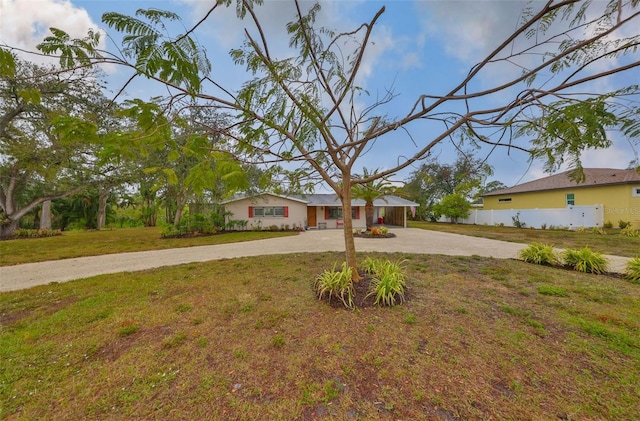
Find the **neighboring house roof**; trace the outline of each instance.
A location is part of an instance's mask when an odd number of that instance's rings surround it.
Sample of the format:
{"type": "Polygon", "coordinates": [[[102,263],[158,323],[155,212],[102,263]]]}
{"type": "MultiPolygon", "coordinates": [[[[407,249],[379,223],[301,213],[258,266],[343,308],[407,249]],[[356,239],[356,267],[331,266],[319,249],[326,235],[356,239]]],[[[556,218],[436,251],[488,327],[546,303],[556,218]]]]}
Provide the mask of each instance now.
{"type": "MultiPolygon", "coordinates": [[[[221,203],[224,204],[233,202],[248,198],[268,195],[304,203],[310,206],[340,206],[340,200],[336,194],[313,194],[305,196],[285,196],[268,193],[253,196],[239,195],[221,203]]],[[[374,206],[380,207],[389,206],[412,206],[416,207],[420,204],[392,195],[388,195],[374,200],[374,206]]],[[[365,206],[366,202],[361,199],[352,199],[352,206],[365,206]]]]}
{"type": "Polygon", "coordinates": [[[483,195],[484,197],[489,196],[503,195],[528,192],[552,190],[610,185],[634,183],[640,183],[640,174],[632,169],[584,168],[585,181],[582,183],[577,183],[569,178],[569,171],[536,180],[511,187],[493,191],[483,195]]]}

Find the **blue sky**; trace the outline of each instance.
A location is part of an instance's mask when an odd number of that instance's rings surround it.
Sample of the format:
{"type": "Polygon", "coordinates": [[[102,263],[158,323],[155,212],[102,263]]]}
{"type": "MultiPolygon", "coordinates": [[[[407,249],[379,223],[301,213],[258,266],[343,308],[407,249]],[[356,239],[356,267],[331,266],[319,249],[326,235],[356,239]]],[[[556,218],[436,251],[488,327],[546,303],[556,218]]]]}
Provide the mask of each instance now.
{"type": "MultiPolygon", "coordinates": [[[[353,29],[370,18],[385,4],[386,10],[375,29],[359,82],[371,95],[361,98],[363,107],[391,87],[397,96],[386,110],[390,117],[404,115],[421,94],[442,94],[458,83],[471,67],[515,28],[525,2],[513,0],[461,1],[337,1],[321,1],[323,8],[319,18],[320,24],[337,29],[353,29]]],[[[130,1],[76,0],[68,1],[48,0],[0,0],[0,43],[30,50],[45,36],[48,26],[55,26],[81,37],[91,27],[109,30],[101,21],[102,13],[109,11],[132,14],[139,8],[156,8],[170,10],[179,14],[187,27],[202,17],[212,2],[200,0],[130,1]]],[[[228,50],[241,46],[243,24],[235,18],[233,10],[218,10],[198,29],[197,38],[206,48],[213,65],[213,76],[235,90],[246,78],[242,68],[233,65],[228,56],[228,50]]],[[[400,133],[380,140],[355,168],[389,168],[402,155],[409,155],[439,132],[433,126],[416,127],[411,141],[400,133]]],[[[544,176],[541,163],[530,164],[526,154],[499,148],[487,158],[496,173],[492,177],[510,186],[544,176]]],[[[290,2],[283,0],[266,0],[259,13],[274,42],[274,51],[280,55],[288,54],[286,37],[282,32],[283,25],[294,15],[290,2]]],[[[586,167],[625,168],[636,155],[636,148],[617,133],[610,133],[614,146],[606,150],[588,152],[583,159],[586,167]]],[[[166,93],[162,87],[149,82],[140,81],[126,91],[132,97],[147,97],[166,93]]],[[[474,86],[486,87],[499,82],[514,70],[497,67],[493,71],[481,76],[474,86]]],[[[602,82],[603,86],[593,90],[640,82],[640,70],[635,70],[619,78],[602,82]]],[[[445,164],[455,161],[455,148],[448,142],[444,142],[431,152],[445,164]]],[[[121,69],[107,68],[109,87],[116,92],[130,74],[121,69]]],[[[410,168],[397,175],[399,179],[407,178],[410,168]]],[[[492,106],[496,98],[477,106],[492,106]]],[[[485,157],[488,150],[482,150],[476,156],[485,157]]],[[[105,47],[112,50],[115,46],[107,41],[105,47]]]]}

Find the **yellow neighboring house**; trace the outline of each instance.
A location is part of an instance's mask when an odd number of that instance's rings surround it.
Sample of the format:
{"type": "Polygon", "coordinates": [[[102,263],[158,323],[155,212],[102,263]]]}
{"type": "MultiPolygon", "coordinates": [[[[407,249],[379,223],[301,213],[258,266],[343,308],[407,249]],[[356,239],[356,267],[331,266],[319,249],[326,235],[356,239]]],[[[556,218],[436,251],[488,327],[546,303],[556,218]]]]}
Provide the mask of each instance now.
{"type": "Polygon", "coordinates": [[[631,222],[635,228],[640,228],[640,174],[634,170],[595,168],[584,168],[585,181],[579,184],[569,179],[568,171],[508,188],[493,191],[484,195],[484,210],[526,209],[563,208],[570,206],[581,206],[604,205],[604,222],[617,226],[620,220],[631,222]]]}

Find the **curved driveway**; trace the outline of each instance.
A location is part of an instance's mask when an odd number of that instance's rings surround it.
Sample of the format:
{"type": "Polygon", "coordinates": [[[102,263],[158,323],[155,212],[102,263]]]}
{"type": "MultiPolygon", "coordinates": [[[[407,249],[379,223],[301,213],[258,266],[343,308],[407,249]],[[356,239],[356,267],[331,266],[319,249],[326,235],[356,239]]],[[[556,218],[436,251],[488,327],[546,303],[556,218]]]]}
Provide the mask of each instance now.
{"type": "MultiPolygon", "coordinates": [[[[0,267],[0,291],[7,291],[23,289],[52,282],[63,282],[102,274],[135,271],[187,263],[249,256],[283,254],[306,252],[344,251],[343,230],[312,230],[293,236],[228,244],[115,254],[50,261],[12,266],[0,267]]],[[[411,228],[391,230],[396,234],[396,238],[384,239],[374,239],[356,238],[356,251],[361,252],[377,251],[382,252],[400,252],[422,254],[473,255],[500,258],[515,258],[526,245],[448,233],[411,228]]],[[[610,261],[610,270],[614,272],[622,272],[626,263],[629,259],[615,256],[607,256],[610,261]]]]}

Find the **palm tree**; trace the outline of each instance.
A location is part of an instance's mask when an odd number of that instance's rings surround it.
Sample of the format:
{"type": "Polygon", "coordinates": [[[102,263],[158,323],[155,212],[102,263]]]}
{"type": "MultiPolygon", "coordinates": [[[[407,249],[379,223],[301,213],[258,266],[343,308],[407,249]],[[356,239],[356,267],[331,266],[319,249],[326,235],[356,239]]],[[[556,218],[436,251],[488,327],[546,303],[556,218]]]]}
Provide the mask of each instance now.
{"type": "MultiPolygon", "coordinates": [[[[361,199],[365,201],[366,226],[368,231],[373,226],[374,212],[374,206],[373,202],[377,199],[393,193],[395,190],[394,186],[384,177],[382,178],[378,178],[368,182],[353,185],[352,190],[352,198],[361,199]]],[[[378,172],[377,168],[372,174],[364,167],[362,179],[366,179],[376,175],[378,172]]]]}

